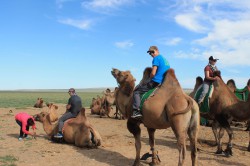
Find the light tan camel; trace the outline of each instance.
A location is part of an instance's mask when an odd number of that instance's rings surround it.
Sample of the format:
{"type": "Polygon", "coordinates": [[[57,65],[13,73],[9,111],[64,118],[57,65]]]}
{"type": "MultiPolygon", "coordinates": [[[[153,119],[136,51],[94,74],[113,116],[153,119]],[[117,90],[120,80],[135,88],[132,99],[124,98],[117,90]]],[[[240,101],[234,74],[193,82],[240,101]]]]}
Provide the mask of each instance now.
{"type": "Polygon", "coordinates": [[[111,113],[112,106],[115,106],[116,112],[115,110],[114,116],[115,114],[115,119],[118,119],[118,114],[120,114],[119,120],[120,119],[122,119],[123,118],[121,114],[119,112],[118,108],[116,104],[116,92],[118,91],[118,87],[116,87],[114,91],[111,91],[109,88],[107,89],[103,92],[104,96],[103,105],[104,110],[107,110],[105,111],[109,113],[110,111],[111,113]]]}
{"type": "Polygon", "coordinates": [[[37,98],[37,100],[34,106],[36,108],[43,108],[43,102],[44,102],[42,98],[37,98]]]}
{"type": "Polygon", "coordinates": [[[92,101],[91,105],[90,106],[91,114],[96,114],[100,116],[100,118],[101,118],[106,115],[110,118],[109,114],[111,110],[111,108],[107,109],[106,108],[105,101],[104,103],[105,99],[105,96],[100,97],[98,94],[97,98],[93,98],[92,101]]]}
{"type": "MultiPolygon", "coordinates": [[[[63,132],[63,140],[67,143],[74,144],[79,147],[84,147],[93,148],[101,145],[101,137],[98,131],[94,129],[92,125],[90,124],[85,115],[85,110],[83,107],[82,109],[76,118],[72,118],[68,120],[64,123],[63,132]]],[[[43,125],[44,130],[46,133],[50,138],[50,139],[55,140],[54,136],[58,131],[58,124],[52,124],[50,120],[50,117],[48,112],[42,112],[34,116],[35,121],[39,121],[44,124],[43,125]]]]}
{"type": "Polygon", "coordinates": [[[48,103],[47,105],[48,107],[48,111],[51,123],[52,122],[56,122],[57,121],[59,116],[58,113],[58,106],[52,103],[48,103]]]}
{"type": "MultiPolygon", "coordinates": [[[[186,149],[186,138],[188,133],[190,141],[191,157],[192,161],[192,165],[197,165],[197,139],[199,127],[199,109],[197,103],[190,97],[185,94],[175,76],[173,69],[170,69],[166,72],[164,81],[152,97],[148,98],[144,103],[142,109],[143,116],[140,120],[131,118],[132,110],[132,100],[133,92],[135,84],[135,80],[130,72],[131,71],[121,71],[117,69],[113,69],[111,72],[114,77],[119,85],[119,89],[117,93],[116,98],[118,108],[127,119],[127,127],[130,132],[134,135],[135,141],[136,152],[136,156],[133,166],[140,166],[140,157],[141,143],[140,139],[141,135],[140,123],[144,124],[148,131],[149,137],[149,143],[151,148],[152,154],[152,165],[156,165],[160,163],[157,153],[154,147],[155,144],[154,135],[156,129],[165,129],[171,127],[177,139],[177,143],[179,152],[179,160],[178,165],[182,165],[184,164],[186,149]]],[[[148,76],[152,69],[153,68],[146,68],[144,72],[144,76],[148,76]]]]}
{"type": "MultiPolygon", "coordinates": [[[[232,146],[233,132],[230,126],[230,124],[233,118],[239,121],[245,121],[249,119],[250,119],[250,97],[249,97],[247,102],[242,101],[237,98],[234,94],[223,81],[222,79],[218,77],[219,78],[215,81],[213,83],[214,88],[213,93],[209,101],[210,110],[207,114],[202,112],[200,113],[202,117],[213,120],[212,130],[213,130],[217,144],[218,144],[217,150],[216,154],[224,154],[228,156],[232,155],[232,146]],[[223,136],[224,132],[224,128],[226,130],[229,136],[229,139],[225,153],[222,149],[222,145],[221,140],[223,136]],[[219,129],[220,127],[219,132],[218,134],[217,131],[218,127],[219,129]]],[[[248,151],[250,151],[250,137],[249,138],[249,142],[248,151]]],[[[249,135],[250,136],[250,132],[249,135]]]]}

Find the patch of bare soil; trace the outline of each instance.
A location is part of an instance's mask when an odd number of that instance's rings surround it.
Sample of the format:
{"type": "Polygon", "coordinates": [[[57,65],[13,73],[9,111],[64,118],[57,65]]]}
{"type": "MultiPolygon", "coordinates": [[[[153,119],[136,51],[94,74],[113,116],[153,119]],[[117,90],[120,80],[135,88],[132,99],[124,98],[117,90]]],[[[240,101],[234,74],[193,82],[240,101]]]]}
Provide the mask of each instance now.
{"type": "MultiPolygon", "coordinates": [[[[59,166],[64,165],[81,166],[127,166],[133,164],[135,156],[134,138],[129,132],[126,127],[126,120],[117,120],[113,118],[100,118],[96,115],[91,115],[89,109],[86,109],[86,114],[89,120],[100,133],[103,140],[102,145],[97,149],[78,148],[73,145],[67,144],[54,143],[49,140],[44,131],[41,123],[37,122],[36,124],[38,129],[36,139],[18,141],[19,131],[19,127],[14,119],[15,114],[22,112],[26,112],[32,115],[38,113],[42,110],[46,110],[48,108],[30,108],[26,109],[0,108],[0,165],[7,165],[12,162],[2,160],[7,156],[11,156],[17,159],[17,161],[13,161],[14,164],[20,166],[59,166]]],[[[198,154],[198,166],[213,166],[224,165],[247,166],[250,162],[250,152],[247,151],[248,141],[248,132],[244,131],[246,128],[234,128],[233,155],[231,158],[215,155],[216,147],[210,145],[215,143],[211,128],[202,126],[199,134],[199,138],[202,142],[198,146],[200,150],[198,154]]],[[[172,166],[178,164],[178,153],[176,140],[171,128],[161,130],[157,130],[155,138],[156,145],[155,147],[158,151],[162,166],[168,165],[172,166]]],[[[149,152],[150,148],[148,142],[148,137],[146,128],[141,124],[142,132],[142,143],[141,156],[145,153],[149,152]]],[[[187,141],[187,151],[185,165],[191,165],[191,161],[189,145],[189,141],[187,141]]],[[[59,111],[61,115],[65,112],[65,105],[59,105],[59,111]]],[[[147,165],[150,163],[150,159],[141,162],[141,165],[147,165]]],[[[226,143],[228,139],[226,132],[223,138],[223,142],[226,143]]],[[[224,143],[223,147],[225,150],[226,146],[224,143]]]]}

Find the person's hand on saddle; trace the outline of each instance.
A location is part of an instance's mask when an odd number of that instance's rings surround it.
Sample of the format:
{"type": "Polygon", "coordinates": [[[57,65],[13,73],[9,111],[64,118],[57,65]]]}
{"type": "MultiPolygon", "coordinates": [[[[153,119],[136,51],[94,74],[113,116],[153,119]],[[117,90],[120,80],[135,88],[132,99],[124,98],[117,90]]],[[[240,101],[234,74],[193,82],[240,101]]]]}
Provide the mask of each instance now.
{"type": "Polygon", "coordinates": [[[69,110],[71,107],[71,105],[67,104],[66,106],[66,110],[69,110]]]}
{"type": "Polygon", "coordinates": [[[214,79],[214,81],[219,80],[221,78],[217,76],[215,76],[214,79]]]}

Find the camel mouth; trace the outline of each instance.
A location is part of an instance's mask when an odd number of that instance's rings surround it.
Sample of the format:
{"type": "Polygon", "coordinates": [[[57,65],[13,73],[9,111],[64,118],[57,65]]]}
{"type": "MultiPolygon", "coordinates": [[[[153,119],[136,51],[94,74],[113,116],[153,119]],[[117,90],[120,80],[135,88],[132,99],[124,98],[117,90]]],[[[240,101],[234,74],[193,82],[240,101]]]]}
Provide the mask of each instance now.
{"type": "Polygon", "coordinates": [[[111,72],[112,76],[113,75],[116,79],[117,77],[120,72],[118,69],[113,68],[111,72]]]}
{"type": "Polygon", "coordinates": [[[35,121],[39,121],[40,119],[38,115],[33,115],[33,117],[35,121]]]}

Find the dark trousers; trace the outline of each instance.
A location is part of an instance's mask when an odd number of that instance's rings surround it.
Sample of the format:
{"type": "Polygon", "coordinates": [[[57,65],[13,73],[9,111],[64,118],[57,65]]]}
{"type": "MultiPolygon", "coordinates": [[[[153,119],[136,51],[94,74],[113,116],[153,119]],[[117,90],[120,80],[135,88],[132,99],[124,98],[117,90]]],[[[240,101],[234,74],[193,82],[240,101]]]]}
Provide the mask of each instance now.
{"type": "Polygon", "coordinates": [[[62,132],[62,129],[65,121],[71,118],[74,118],[78,115],[75,115],[70,112],[66,112],[66,113],[62,115],[59,119],[58,123],[59,127],[59,132],[62,132]]]}
{"type": "MultiPolygon", "coordinates": [[[[17,123],[20,127],[20,133],[19,137],[24,137],[22,136],[26,137],[28,135],[23,133],[25,132],[22,131],[22,122],[21,122],[17,120],[16,121],[17,123]]],[[[27,131],[29,131],[29,125],[27,125],[26,128],[27,131]]]]}
{"type": "Polygon", "coordinates": [[[149,82],[145,85],[141,85],[137,86],[135,90],[134,89],[133,98],[133,109],[139,110],[140,109],[141,99],[142,98],[140,98],[142,94],[149,91],[149,90],[154,88],[160,84],[151,80],[150,82],[149,82]]]}

